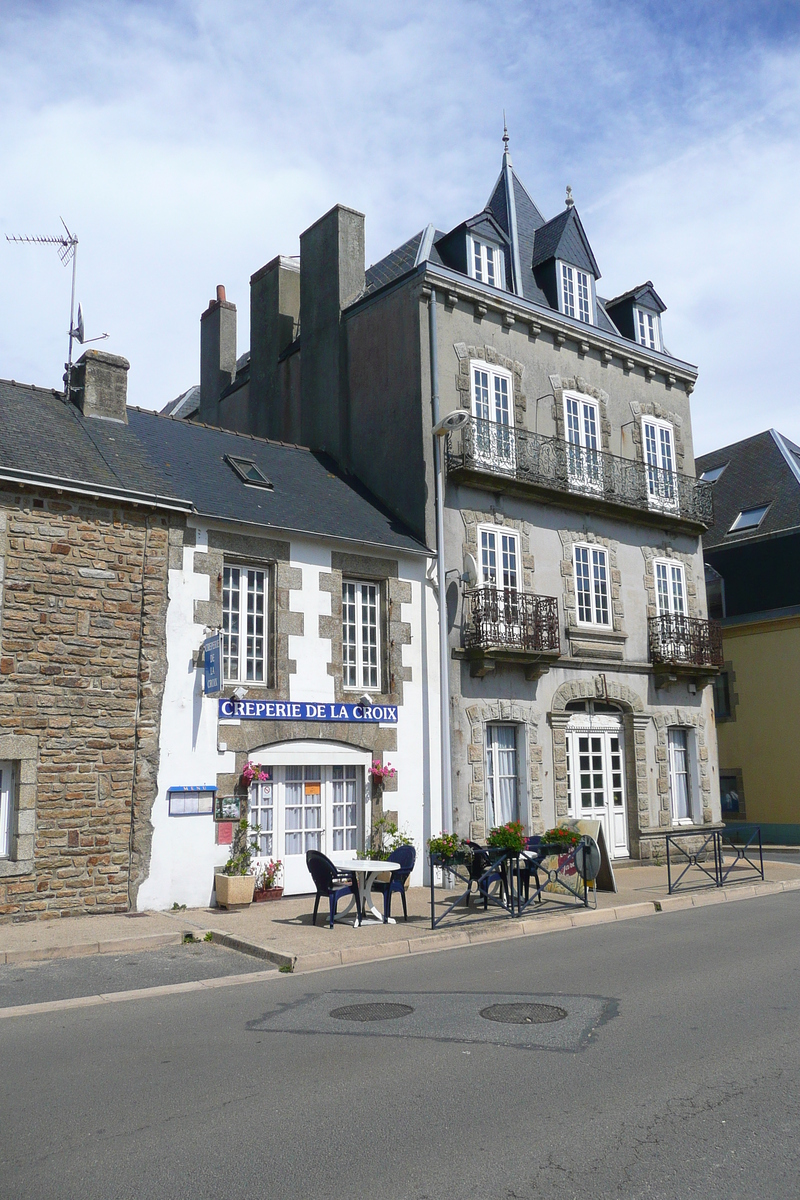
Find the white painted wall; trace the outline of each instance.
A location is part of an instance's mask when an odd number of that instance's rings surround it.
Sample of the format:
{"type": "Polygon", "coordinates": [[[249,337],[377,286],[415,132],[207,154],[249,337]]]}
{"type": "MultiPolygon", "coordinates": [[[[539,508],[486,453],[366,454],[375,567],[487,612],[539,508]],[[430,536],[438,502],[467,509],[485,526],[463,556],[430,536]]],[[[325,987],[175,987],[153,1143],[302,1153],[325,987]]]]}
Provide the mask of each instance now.
{"type": "MultiPolygon", "coordinates": [[[[217,726],[217,699],[203,697],[203,670],[191,664],[206,634],[193,618],[194,600],[208,600],[209,578],[193,574],[194,547],[184,548],[182,570],[169,570],[169,605],[167,617],[167,674],[162,712],[158,791],[152,814],[153,833],[150,874],[139,890],[138,909],[166,909],[177,903],[195,907],[211,903],[214,869],[226,861],[230,848],[216,845],[212,816],[169,817],[167,788],[193,784],[215,784],[218,773],[235,771],[235,754],[217,751],[219,741],[225,742],[225,725],[217,726]]],[[[441,777],[439,743],[438,604],[426,575],[427,559],[391,554],[399,560],[399,575],[411,585],[411,601],[401,605],[401,619],[411,625],[411,643],[403,647],[403,663],[412,669],[412,681],[404,683],[397,727],[397,752],[385,756],[398,771],[398,791],[385,793],[384,808],[398,811],[399,826],[410,833],[419,854],[412,883],[423,884],[426,839],[441,829],[441,777]]],[[[334,701],[334,682],[327,669],[331,654],[330,640],[319,637],[319,617],[331,615],[331,593],[319,590],[319,572],[330,572],[332,543],[293,536],[289,564],[302,572],[302,588],[290,591],[290,609],[304,613],[303,636],[289,636],[289,657],[295,659],[298,671],[290,677],[290,699],[300,701],[334,701]]],[[[207,524],[195,519],[197,550],[207,547],[207,524]]],[[[314,724],[309,722],[308,739],[315,739],[314,724]]],[[[262,757],[254,746],[253,758],[262,757]]]]}

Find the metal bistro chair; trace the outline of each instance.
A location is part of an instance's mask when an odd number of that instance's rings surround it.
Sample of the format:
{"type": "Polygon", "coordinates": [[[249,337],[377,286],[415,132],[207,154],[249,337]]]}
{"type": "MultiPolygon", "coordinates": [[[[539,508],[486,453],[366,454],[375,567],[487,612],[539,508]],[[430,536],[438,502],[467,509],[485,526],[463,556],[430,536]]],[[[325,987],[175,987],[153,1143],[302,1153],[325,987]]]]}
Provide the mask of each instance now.
{"type": "Polygon", "coordinates": [[[408,921],[407,905],[405,889],[405,883],[414,867],[416,859],[416,849],[410,845],[403,845],[391,852],[391,860],[400,864],[399,869],[392,871],[390,880],[373,882],[372,890],[382,892],[384,899],[384,923],[387,923],[391,913],[391,897],[394,892],[398,892],[401,897],[405,921],[408,921]]]}
{"type": "Polygon", "coordinates": [[[473,852],[472,860],[469,866],[469,882],[464,906],[469,907],[473,884],[477,887],[478,896],[483,898],[485,911],[488,907],[489,895],[489,888],[496,883],[500,883],[500,892],[505,906],[509,905],[507,880],[502,869],[495,868],[487,874],[491,865],[491,857],[488,849],[470,841],[465,843],[473,852]]]}
{"type": "Polygon", "coordinates": [[[330,915],[329,926],[333,928],[338,902],[343,896],[351,895],[355,897],[358,920],[361,921],[361,909],[358,888],[355,875],[351,873],[341,872],[330,859],[318,850],[307,850],[306,855],[306,863],[315,885],[316,891],[312,922],[315,926],[320,899],[324,896],[329,899],[330,915]]]}

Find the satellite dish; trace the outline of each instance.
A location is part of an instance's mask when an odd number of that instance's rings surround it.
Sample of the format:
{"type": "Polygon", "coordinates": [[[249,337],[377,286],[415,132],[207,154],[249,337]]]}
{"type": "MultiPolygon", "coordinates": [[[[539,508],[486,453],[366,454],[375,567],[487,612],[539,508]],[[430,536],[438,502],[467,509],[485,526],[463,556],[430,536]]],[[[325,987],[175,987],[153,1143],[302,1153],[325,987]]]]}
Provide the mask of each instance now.
{"type": "Polygon", "coordinates": [[[593,881],[599,873],[601,862],[601,855],[597,843],[588,835],[584,835],[575,852],[575,867],[580,877],[587,882],[593,881]]]}
{"type": "Polygon", "coordinates": [[[478,568],[476,560],[472,554],[467,552],[464,556],[464,574],[461,578],[471,587],[476,587],[479,580],[478,568]]]}
{"type": "Polygon", "coordinates": [[[456,410],[449,413],[435,424],[433,428],[434,435],[439,436],[449,433],[464,427],[470,420],[470,414],[464,410],[456,410]]]}

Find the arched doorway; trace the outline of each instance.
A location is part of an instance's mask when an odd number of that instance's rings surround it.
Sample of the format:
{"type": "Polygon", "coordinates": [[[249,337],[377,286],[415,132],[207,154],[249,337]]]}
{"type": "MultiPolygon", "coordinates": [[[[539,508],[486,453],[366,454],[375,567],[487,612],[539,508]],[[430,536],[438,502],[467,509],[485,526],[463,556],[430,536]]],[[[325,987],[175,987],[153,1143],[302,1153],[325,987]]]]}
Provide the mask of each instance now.
{"type": "Polygon", "coordinates": [[[588,699],[570,702],[565,708],[570,715],[566,730],[567,781],[569,815],[575,819],[600,820],[611,858],[628,857],[629,842],[625,785],[625,765],[623,719],[620,708],[610,703],[588,699]]]}

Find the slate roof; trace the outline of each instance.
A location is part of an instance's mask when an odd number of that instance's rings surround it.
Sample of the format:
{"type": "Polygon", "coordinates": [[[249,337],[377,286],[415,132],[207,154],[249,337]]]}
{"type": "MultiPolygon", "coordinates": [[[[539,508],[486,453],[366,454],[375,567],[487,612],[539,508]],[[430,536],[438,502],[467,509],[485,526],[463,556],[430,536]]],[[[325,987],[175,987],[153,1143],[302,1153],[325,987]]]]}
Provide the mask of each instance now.
{"type": "Polygon", "coordinates": [[[200,385],[193,385],[174,400],[169,402],[160,411],[162,415],[180,417],[187,419],[199,410],[200,400],[200,385]]]}
{"type": "Polygon", "coordinates": [[[369,267],[365,273],[365,288],[362,295],[367,295],[400,278],[414,267],[417,253],[424,231],[420,231],[377,263],[369,267]]]}
{"type": "Polygon", "coordinates": [[[709,550],[761,540],[770,535],[800,528],[800,448],[774,430],[769,430],[696,458],[697,476],[716,467],[725,466],[724,470],[713,484],[715,523],[703,536],[704,549],[709,550]],[[731,526],[741,511],[766,504],[771,505],[758,528],[729,533],[731,526]]]}
{"type": "Polygon", "coordinates": [[[141,498],[217,518],[396,549],[425,554],[425,547],[402,522],[391,515],[355,478],[344,475],[327,456],[298,447],[237,434],[146,410],[128,408],[128,423],[84,417],[77,408],[66,403],[60,393],[0,380],[0,478],[18,478],[125,498],[141,498]],[[246,485],[225,459],[226,454],[253,460],[273,485],[273,490],[246,485]]]}

